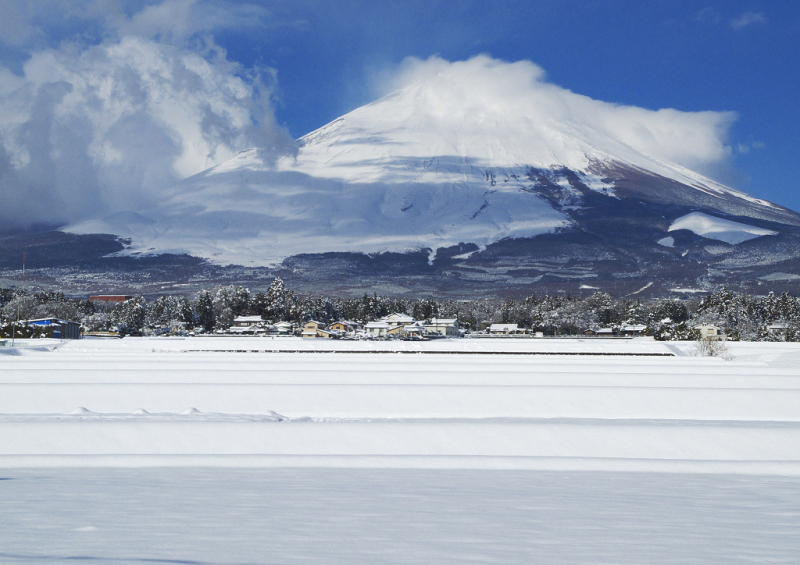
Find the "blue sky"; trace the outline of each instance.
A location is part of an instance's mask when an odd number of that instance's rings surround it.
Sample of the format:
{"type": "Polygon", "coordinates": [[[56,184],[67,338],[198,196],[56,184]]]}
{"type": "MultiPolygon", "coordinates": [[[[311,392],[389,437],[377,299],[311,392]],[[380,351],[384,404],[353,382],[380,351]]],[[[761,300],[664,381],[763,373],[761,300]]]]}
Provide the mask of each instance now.
{"type": "MultiPolygon", "coordinates": [[[[505,61],[531,60],[546,71],[548,82],[598,100],[650,109],[671,108],[689,112],[735,112],[737,117],[726,133],[730,156],[703,171],[730,186],[800,211],[800,110],[797,102],[800,68],[800,3],[785,1],[577,0],[435,0],[398,2],[289,0],[234,2],[227,0],[45,0],[30,2],[7,0],[0,9],[0,133],[14,129],[21,150],[6,139],[6,171],[0,161],[0,188],[7,196],[15,187],[62,183],[62,191],[77,190],[62,177],[70,175],[105,195],[124,178],[128,192],[138,190],[129,179],[135,178],[145,192],[169,181],[172,174],[190,174],[250,142],[284,147],[283,131],[296,138],[369,101],[383,92],[385,80],[408,57],[463,60],[482,53],[505,61]],[[158,135],[122,122],[101,92],[104,80],[125,81],[118,45],[139,48],[155,61],[183,69],[197,69],[190,56],[198,55],[208,64],[204,86],[228,84],[218,101],[212,123],[249,111],[265,128],[208,128],[209,112],[186,102],[185,114],[158,135]],[[80,171],[53,158],[36,170],[53,170],[49,178],[26,171],[38,142],[52,147],[58,137],[73,151],[75,131],[83,131],[80,171]],[[25,91],[55,118],[43,124],[33,119],[33,106],[24,107],[25,91]],[[65,99],[83,99],[80,117],[63,118],[65,99]],[[64,92],[44,96],[49,74],[69,84],[64,92]],[[73,78],[101,67],[106,69],[87,87],[73,78]],[[151,163],[173,150],[174,159],[156,171],[151,163]],[[174,149],[176,143],[201,148],[195,156],[174,149]],[[138,139],[127,147],[121,139],[138,139]],[[236,94],[247,90],[250,101],[236,94]],[[153,155],[141,149],[159,147],[153,155]]],[[[159,123],[171,106],[136,110],[136,91],[156,92],[151,71],[138,66],[136,79],[115,94],[130,102],[131,123],[159,123]]],[[[185,81],[167,86],[173,101],[194,100],[185,81]]],[[[109,206],[132,202],[131,197],[120,194],[109,206]]]]}

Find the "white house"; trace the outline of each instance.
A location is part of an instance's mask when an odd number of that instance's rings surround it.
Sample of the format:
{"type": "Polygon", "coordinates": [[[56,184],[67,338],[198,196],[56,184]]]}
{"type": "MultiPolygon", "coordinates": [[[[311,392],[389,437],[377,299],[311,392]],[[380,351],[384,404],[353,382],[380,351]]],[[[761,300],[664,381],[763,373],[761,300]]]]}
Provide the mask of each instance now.
{"type": "Polygon", "coordinates": [[[381,318],[379,321],[385,323],[391,327],[395,327],[409,325],[415,322],[414,318],[406,314],[402,313],[395,313],[388,316],[381,318]]]}
{"type": "Polygon", "coordinates": [[[693,327],[700,332],[700,338],[710,340],[725,340],[725,335],[720,327],[714,325],[708,324],[702,324],[693,327]]]}
{"type": "Polygon", "coordinates": [[[261,316],[241,316],[234,319],[234,325],[228,329],[228,333],[237,334],[250,334],[265,333],[264,321],[261,316]]]}
{"type": "Polygon", "coordinates": [[[382,321],[368,322],[364,328],[367,335],[374,337],[385,337],[388,333],[391,327],[388,323],[382,321]]]}
{"type": "Polygon", "coordinates": [[[442,319],[432,318],[431,320],[423,325],[425,330],[430,333],[436,333],[445,336],[459,336],[459,329],[460,325],[457,319],[442,319]]]}

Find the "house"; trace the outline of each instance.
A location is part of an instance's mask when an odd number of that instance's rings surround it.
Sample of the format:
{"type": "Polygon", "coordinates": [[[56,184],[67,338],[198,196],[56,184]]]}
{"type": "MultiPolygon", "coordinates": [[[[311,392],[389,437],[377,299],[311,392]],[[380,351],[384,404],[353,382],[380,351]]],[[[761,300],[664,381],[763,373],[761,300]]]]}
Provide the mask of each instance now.
{"type": "Polygon", "coordinates": [[[717,326],[709,324],[703,324],[695,326],[694,325],[694,329],[698,330],[700,334],[700,339],[707,340],[725,340],[725,335],[721,328],[717,326]]]}
{"type": "Polygon", "coordinates": [[[600,328],[595,330],[593,329],[588,329],[584,331],[584,336],[597,337],[614,337],[615,333],[614,329],[610,328],[600,328]]]}
{"type": "Polygon", "coordinates": [[[414,318],[403,313],[395,313],[388,316],[381,318],[379,321],[385,323],[391,327],[395,327],[413,324],[415,322],[414,318]]]}
{"type": "Polygon", "coordinates": [[[367,335],[373,337],[383,337],[387,336],[388,332],[392,326],[385,322],[381,321],[367,323],[364,329],[367,335]]]}
{"type": "Polygon", "coordinates": [[[341,320],[331,324],[330,329],[341,332],[345,334],[354,334],[360,329],[360,325],[355,322],[345,320],[341,320]]]}
{"type": "Polygon", "coordinates": [[[639,324],[640,325],[629,325],[623,326],[620,330],[623,335],[630,336],[638,336],[643,334],[647,331],[647,326],[639,324]]]}
{"type": "Polygon", "coordinates": [[[57,318],[43,318],[39,319],[34,319],[21,322],[21,325],[25,325],[43,329],[49,334],[49,330],[52,330],[52,337],[56,339],[80,339],[80,325],[78,322],[59,319],[57,318]]]}
{"type": "MultiPolygon", "coordinates": [[[[403,340],[419,340],[426,339],[425,336],[428,333],[427,326],[420,322],[416,322],[413,324],[407,325],[397,328],[400,330],[399,335],[403,340]]],[[[390,335],[393,330],[390,330],[390,335]]]]}
{"type": "Polygon", "coordinates": [[[786,335],[790,327],[789,323],[774,323],[767,326],[767,332],[771,335],[775,336],[780,335],[786,335]]]}
{"type": "MultiPolygon", "coordinates": [[[[315,338],[320,337],[319,333],[321,330],[325,330],[325,325],[321,322],[314,320],[309,320],[304,324],[302,332],[300,337],[307,338],[315,338]]],[[[323,336],[328,338],[328,335],[323,336]]],[[[324,332],[327,334],[329,332],[324,332]]]]}
{"type": "Polygon", "coordinates": [[[429,322],[424,324],[424,329],[429,333],[435,333],[444,336],[458,336],[460,325],[457,319],[442,319],[432,318],[429,322]]]}
{"type": "Polygon", "coordinates": [[[234,327],[249,327],[253,325],[262,324],[266,321],[260,316],[241,316],[234,319],[234,327]]]}
{"type": "Polygon", "coordinates": [[[517,334],[524,333],[524,329],[519,328],[517,324],[492,324],[487,331],[491,334],[503,335],[510,334],[517,334]]]}
{"type": "Polygon", "coordinates": [[[398,338],[404,336],[406,328],[411,328],[415,326],[409,325],[406,326],[398,326],[390,327],[386,332],[386,336],[396,337],[398,338]]]}
{"type": "Polygon", "coordinates": [[[386,332],[387,336],[399,338],[406,338],[412,336],[420,337],[424,335],[425,329],[422,323],[418,321],[413,322],[415,323],[395,326],[389,326],[386,332]]]}
{"type": "Polygon", "coordinates": [[[282,336],[287,335],[291,335],[293,330],[293,325],[289,322],[280,321],[282,322],[277,322],[269,327],[269,333],[273,335],[277,335],[282,336]]]}
{"type": "Polygon", "coordinates": [[[228,333],[237,334],[245,334],[254,335],[260,333],[266,333],[265,322],[261,316],[241,316],[234,319],[234,325],[228,329],[228,333]]]}

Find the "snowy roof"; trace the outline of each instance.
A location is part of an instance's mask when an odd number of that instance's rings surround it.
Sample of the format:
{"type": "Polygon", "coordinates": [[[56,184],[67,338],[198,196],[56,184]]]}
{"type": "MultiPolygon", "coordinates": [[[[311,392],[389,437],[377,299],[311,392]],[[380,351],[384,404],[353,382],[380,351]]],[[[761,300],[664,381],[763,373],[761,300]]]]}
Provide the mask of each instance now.
{"type": "Polygon", "coordinates": [[[400,323],[410,323],[414,322],[414,318],[406,314],[402,313],[395,313],[390,315],[389,315],[382,318],[381,321],[385,322],[400,323]]]}
{"type": "Polygon", "coordinates": [[[430,321],[430,325],[453,325],[457,323],[457,318],[449,319],[442,319],[432,318],[430,321]]]}
{"type": "Polygon", "coordinates": [[[491,324],[490,331],[510,331],[519,329],[517,324],[491,324]]]}
{"type": "Polygon", "coordinates": [[[234,319],[234,323],[259,323],[264,321],[261,316],[241,316],[234,319]]]}
{"type": "Polygon", "coordinates": [[[628,326],[623,326],[623,331],[643,331],[647,329],[647,325],[626,325],[628,326]]]}
{"type": "Polygon", "coordinates": [[[390,327],[387,323],[380,321],[376,321],[378,322],[370,322],[366,324],[365,328],[368,329],[387,329],[390,327]]]}

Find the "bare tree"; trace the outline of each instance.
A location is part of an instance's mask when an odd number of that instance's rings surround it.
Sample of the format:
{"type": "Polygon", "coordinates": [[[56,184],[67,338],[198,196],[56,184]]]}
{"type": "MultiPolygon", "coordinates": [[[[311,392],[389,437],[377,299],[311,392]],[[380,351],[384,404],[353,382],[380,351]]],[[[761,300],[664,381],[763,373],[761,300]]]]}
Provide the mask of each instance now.
{"type": "Polygon", "coordinates": [[[695,345],[698,355],[702,357],[708,356],[711,357],[721,357],[724,359],[730,359],[730,355],[725,341],[711,337],[704,337],[697,340],[695,345]]]}

